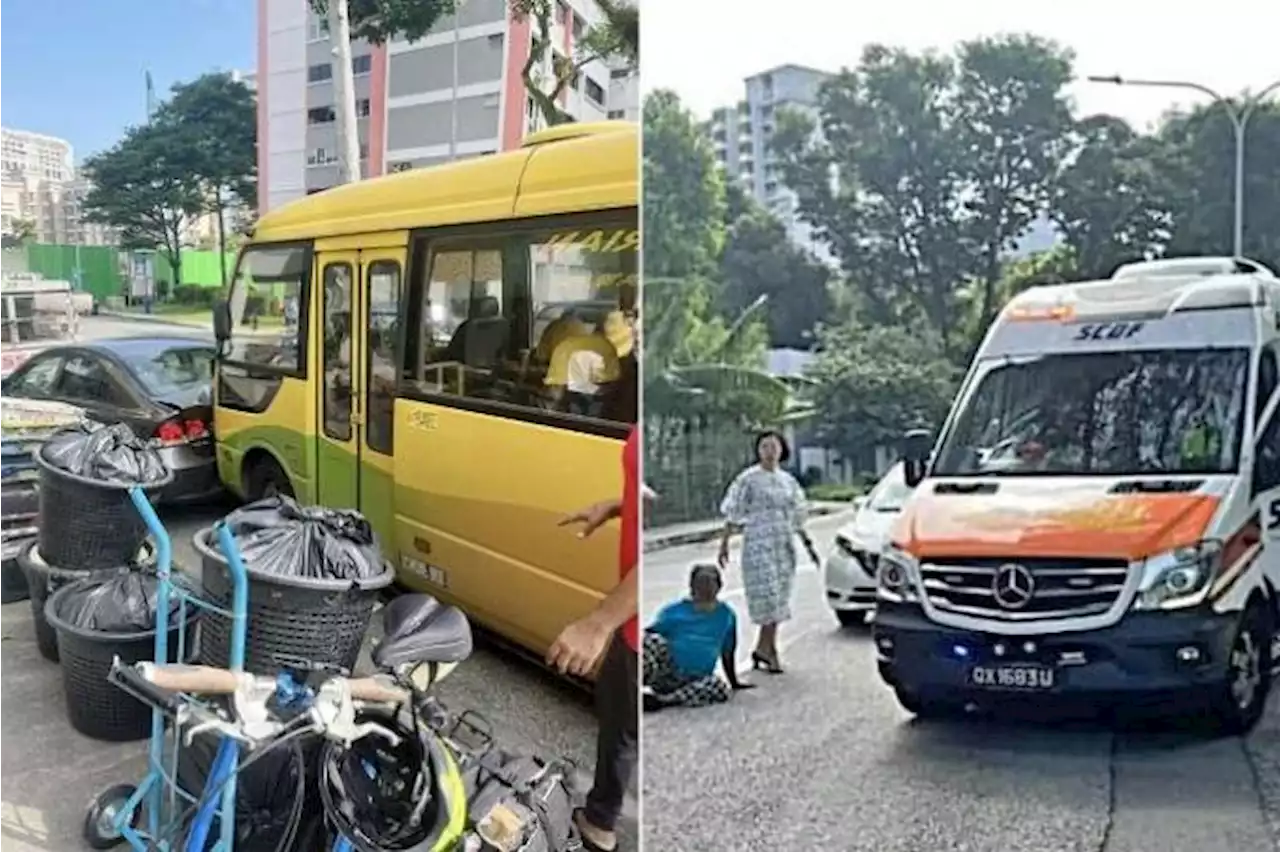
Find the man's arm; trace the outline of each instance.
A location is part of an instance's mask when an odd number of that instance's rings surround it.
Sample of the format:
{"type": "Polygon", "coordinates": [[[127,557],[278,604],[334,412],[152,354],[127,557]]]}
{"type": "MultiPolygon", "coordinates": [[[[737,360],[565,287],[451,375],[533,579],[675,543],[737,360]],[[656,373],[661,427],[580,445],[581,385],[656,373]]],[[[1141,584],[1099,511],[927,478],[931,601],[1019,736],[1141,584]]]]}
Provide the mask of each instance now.
{"type": "Polygon", "coordinates": [[[587,618],[596,620],[599,625],[611,633],[619,628],[637,613],[638,605],[638,587],[637,572],[634,565],[609,594],[604,597],[591,614],[587,618]]]}

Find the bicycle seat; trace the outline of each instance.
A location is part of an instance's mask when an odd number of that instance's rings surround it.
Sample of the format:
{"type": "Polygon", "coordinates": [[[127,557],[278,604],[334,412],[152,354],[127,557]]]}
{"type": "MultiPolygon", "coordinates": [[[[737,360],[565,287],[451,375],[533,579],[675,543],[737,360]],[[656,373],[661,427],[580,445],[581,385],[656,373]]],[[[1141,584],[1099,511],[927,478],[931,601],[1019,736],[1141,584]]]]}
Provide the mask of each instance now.
{"type": "Polygon", "coordinates": [[[442,604],[428,594],[406,594],[393,599],[383,610],[384,637],[373,650],[372,659],[380,669],[391,669],[418,663],[459,663],[471,654],[473,646],[471,629],[464,613],[455,607],[442,604]]]}

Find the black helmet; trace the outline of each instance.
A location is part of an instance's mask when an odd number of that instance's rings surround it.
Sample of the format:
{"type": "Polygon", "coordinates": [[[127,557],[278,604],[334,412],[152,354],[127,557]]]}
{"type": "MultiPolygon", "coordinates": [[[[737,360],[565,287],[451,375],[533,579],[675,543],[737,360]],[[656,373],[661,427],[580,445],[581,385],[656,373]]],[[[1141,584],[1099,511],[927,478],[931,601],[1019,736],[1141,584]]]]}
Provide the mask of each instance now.
{"type": "Polygon", "coordinates": [[[367,736],[349,746],[327,741],[320,756],[320,794],[327,821],[339,835],[346,838],[360,852],[382,852],[388,850],[431,852],[454,849],[465,831],[466,805],[465,792],[456,761],[441,740],[431,730],[406,724],[393,712],[362,707],[357,713],[357,723],[377,722],[400,737],[400,744],[392,745],[377,735],[367,736]]]}

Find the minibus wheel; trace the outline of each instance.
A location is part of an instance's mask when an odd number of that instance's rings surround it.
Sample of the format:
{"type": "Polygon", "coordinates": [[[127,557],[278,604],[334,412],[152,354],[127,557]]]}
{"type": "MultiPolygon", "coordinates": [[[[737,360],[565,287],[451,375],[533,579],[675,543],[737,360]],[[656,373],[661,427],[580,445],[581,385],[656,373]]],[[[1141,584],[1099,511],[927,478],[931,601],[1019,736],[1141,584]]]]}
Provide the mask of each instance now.
{"type": "Polygon", "coordinates": [[[263,455],[251,462],[246,473],[246,494],[249,503],[277,495],[286,496],[291,498],[295,496],[287,475],[273,458],[263,455]]]}
{"type": "Polygon", "coordinates": [[[1271,620],[1262,602],[1253,600],[1241,617],[1227,660],[1227,672],[1214,700],[1213,710],[1215,726],[1221,734],[1236,736],[1248,733],[1257,723],[1263,715],[1271,685],[1271,620]]]}

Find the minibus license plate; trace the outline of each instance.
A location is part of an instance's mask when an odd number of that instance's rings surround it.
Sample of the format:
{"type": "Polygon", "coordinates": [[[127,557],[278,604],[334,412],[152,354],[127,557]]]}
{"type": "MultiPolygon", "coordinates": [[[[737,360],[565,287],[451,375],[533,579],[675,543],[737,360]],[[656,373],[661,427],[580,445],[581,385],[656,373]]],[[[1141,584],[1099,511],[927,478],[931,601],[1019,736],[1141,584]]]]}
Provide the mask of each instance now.
{"type": "Polygon", "coordinates": [[[1023,665],[996,665],[994,666],[975,666],[969,670],[969,684],[975,687],[987,689],[1002,689],[1040,691],[1052,689],[1056,685],[1055,669],[1045,666],[1023,665]]]}

